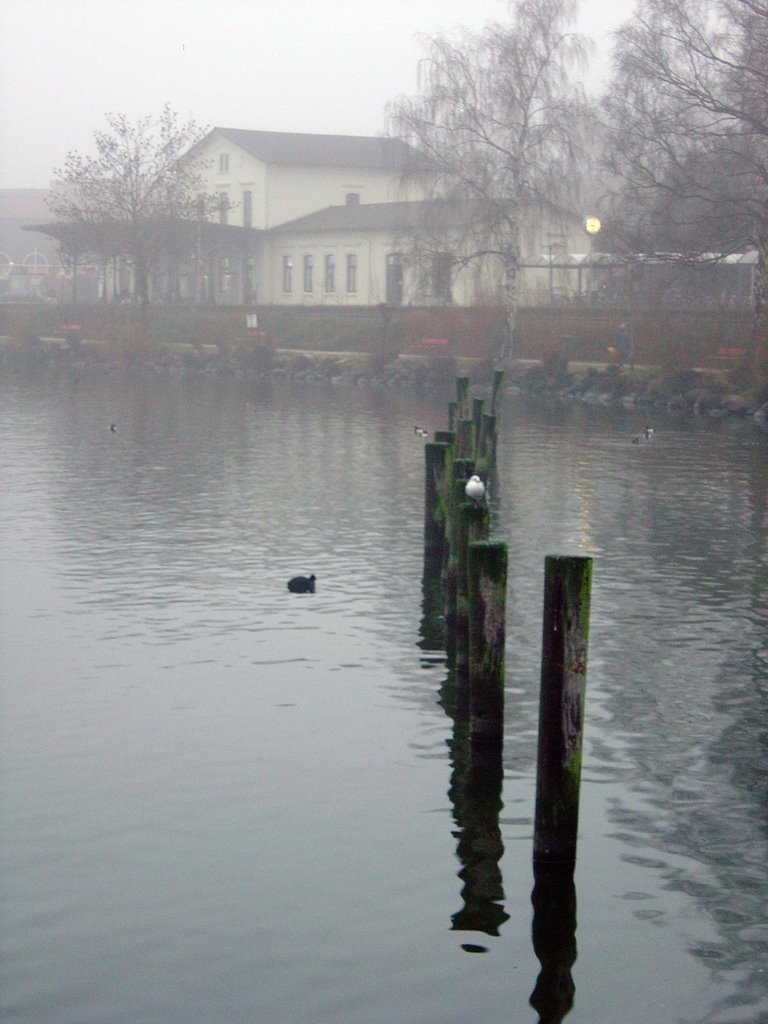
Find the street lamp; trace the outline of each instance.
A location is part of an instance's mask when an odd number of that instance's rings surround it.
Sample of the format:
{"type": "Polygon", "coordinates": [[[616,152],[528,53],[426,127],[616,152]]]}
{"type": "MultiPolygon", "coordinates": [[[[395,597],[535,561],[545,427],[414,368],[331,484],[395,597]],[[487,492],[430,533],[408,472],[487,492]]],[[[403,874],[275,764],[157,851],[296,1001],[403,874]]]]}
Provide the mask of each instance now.
{"type": "Polygon", "coordinates": [[[593,292],[593,271],[594,240],[601,230],[601,223],[598,217],[593,215],[585,216],[584,227],[590,239],[589,258],[589,287],[590,303],[593,292]]]}

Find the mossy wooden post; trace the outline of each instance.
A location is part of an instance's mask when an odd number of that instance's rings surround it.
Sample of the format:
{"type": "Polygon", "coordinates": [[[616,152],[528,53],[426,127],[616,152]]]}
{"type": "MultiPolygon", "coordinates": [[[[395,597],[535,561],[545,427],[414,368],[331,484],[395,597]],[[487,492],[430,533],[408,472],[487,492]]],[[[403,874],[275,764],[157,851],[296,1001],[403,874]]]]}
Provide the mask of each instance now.
{"type": "Polygon", "coordinates": [[[490,479],[492,466],[494,461],[496,429],[496,417],[490,414],[483,413],[481,419],[481,428],[477,443],[476,471],[486,482],[490,479]]]}
{"type": "MultiPolygon", "coordinates": [[[[468,550],[470,543],[477,540],[487,540],[490,528],[490,508],[485,502],[480,502],[461,500],[456,509],[456,669],[459,676],[466,678],[469,672],[469,587],[468,550]]],[[[457,495],[457,501],[464,496],[457,495]]]]}
{"type": "Polygon", "coordinates": [[[449,659],[455,657],[455,648],[457,597],[456,559],[457,551],[457,508],[465,499],[464,489],[468,478],[472,471],[472,464],[470,460],[454,459],[452,466],[452,479],[448,486],[448,522],[446,532],[447,541],[445,552],[443,573],[445,596],[445,613],[446,649],[449,659]]]}
{"type": "Polygon", "coordinates": [[[504,378],[504,371],[496,369],[494,372],[490,405],[490,414],[493,415],[497,414],[500,393],[504,378]]]}
{"type": "Polygon", "coordinates": [[[456,397],[458,405],[460,418],[467,418],[470,410],[469,401],[470,381],[468,377],[463,376],[456,379],[456,397]]]}
{"type": "Polygon", "coordinates": [[[469,419],[460,419],[457,424],[456,439],[456,454],[457,458],[466,459],[473,462],[475,457],[475,426],[473,420],[469,419]]]}
{"type": "Polygon", "coordinates": [[[426,443],[425,448],[425,496],[424,519],[424,549],[425,573],[429,566],[438,576],[441,572],[446,538],[447,508],[446,493],[446,475],[448,470],[450,450],[449,445],[442,443],[426,443]]]}
{"type": "Polygon", "coordinates": [[[480,398],[473,398],[472,417],[474,425],[474,436],[473,434],[474,445],[473,458],[477,459],[482,429],[482,419],[483,415],[484,399],[480,398]]]}
{"type": "Polygon", "coordinates": [[[457,421],[460,417],[460,407],[459,403],[455,401],[448,402],[448,431],[455,431],[457,421]]]}
{"type": "Polygon", "coordinates": [[[535,863],[574,864],[576,855],[590,604],[592,559],[587,557],[547,556],[545,560],[543,631],[537,781],[533,855],[535,863]]]}
{"type": "Polygon", "coordinates": [[[468,547],[469,625],[469,670],[470,742],[477,746],[500,746],[503,742],[504,708],[506,598],[507,582],[508,549],[506,543],[475,539],[468,547]]]}
{"type": "Polygon", "coordinates": [[[455,445],[456,435],[454,430],[436,430],[434,434],[434,443],[444,443],[453,446],[455,445]]]}

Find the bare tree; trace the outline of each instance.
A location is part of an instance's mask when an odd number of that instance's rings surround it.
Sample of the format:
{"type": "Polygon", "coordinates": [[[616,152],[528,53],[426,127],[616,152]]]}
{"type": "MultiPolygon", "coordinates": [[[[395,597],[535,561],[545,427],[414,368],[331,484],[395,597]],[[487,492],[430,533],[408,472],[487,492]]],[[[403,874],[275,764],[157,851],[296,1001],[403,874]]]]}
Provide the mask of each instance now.
{"type": "Polygon", "coordinates": [[[530,216],[575,194],[580,160],[585,154],[577,145],[587,106],[584,93],[571,76],[576,67],[586,59],[586,42],[570,30],[576,15],[576,0],[524,0],[509,3],[510,23],[490,23],[478,34],[466,31],[454,42],[443,36],[428,40],[428,55],[420,64],[420,94],[395,104],[391,112],[396,129],[424,156],[434,172],[433,194],[449,212],[442,220],[449,223],[454,242],[461,224],[464,230],[452,258],[458,266],[489,258],[500,263],[509,336],[506,351],[512,350],[518,301],[518,278],[524,234],[530,216]]]}
{"type": "Polygon", "coordinates": [[[62,229],[70,241],[76,238],[79,248],[104,257],[120,256],[131,262],[136,296],[142,308],[142,316],[146,320],[150,274],[160,258],[179,255],[189,233],[179,227],[206,212],[219,200],[201,194],[202,180],[199,169],[190,159],[183,159],[191,148],[205,133],[192,122],[179,125],[177,115],[166,105],[158,118],[144,117],[133,123],[122,114],[107,115],[109,131],[95,131],[94,136],[96,156],[86,156],[73,152],[68,154],[63,168],[56,171],[55,189],[49,203],[50,210],[63,224],[62,229]]]}
{"type": "Polygon", "coordinates": [[[628,244],[648,250],[676,248],[682,255],[699,258],[702,251],[733,252],[753,247],[758,251],[752,341],[757,365],[765,368],[768,338],[768,29],[768,8],[762,0],[640,0],[634,18],[618,32],[614,78],[605,103],[610,130],[609,165],[621,184],[616,190],[615,217],[624,220],[624,237],[628,244]]]}

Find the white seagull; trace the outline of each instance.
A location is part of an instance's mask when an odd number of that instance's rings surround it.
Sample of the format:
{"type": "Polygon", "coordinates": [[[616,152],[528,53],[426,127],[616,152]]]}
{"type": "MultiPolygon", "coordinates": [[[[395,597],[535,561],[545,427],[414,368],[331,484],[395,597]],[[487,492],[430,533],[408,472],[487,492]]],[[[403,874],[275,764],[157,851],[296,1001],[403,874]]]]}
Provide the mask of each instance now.
{"type": "Polygon", "coordinates": [[[473,475],[467,482],[465,486],[465,492],[466,496],[474,500],[482,500],[485,496],[485,485],[482,480],[478,475],[473,475]]]}

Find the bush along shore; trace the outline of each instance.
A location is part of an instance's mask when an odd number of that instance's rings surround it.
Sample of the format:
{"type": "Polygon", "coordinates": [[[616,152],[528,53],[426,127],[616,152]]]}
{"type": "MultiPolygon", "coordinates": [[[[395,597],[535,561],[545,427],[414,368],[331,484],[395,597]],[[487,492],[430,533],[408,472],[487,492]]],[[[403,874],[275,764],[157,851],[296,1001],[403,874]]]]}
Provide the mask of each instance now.
{"type": "MultiPolygon", "coordinates": [[[[105,372],[128,369],[173,373],[224,375],[247,380],[282,379],[296,382],[380,388],[442,389],[459,374],[468,375],[476,386],[490,385],[494,367],[490,360],[455,357],[447,353],[401,354],[381,348],[373,352],[323,351],[274,348],[268,344],[235,346],[188,344],[160,345],[149,340],[137,345],[135,336],[122,343],[79,342],[70,343],[6,338],[0,346],[0,361],[5,364],[42,364],[105,372]]],[[[513,361],[506,374],[506,392],[540,401],[579,402],[605,407],[663,409],[673,413],[718,417],[750,417],[760,426],[768,429],[768,388],[756,388],[752,374],[745,367],[721,371],[572,363],[558,353],[550,353],[541,360],[513,361]]]]}

